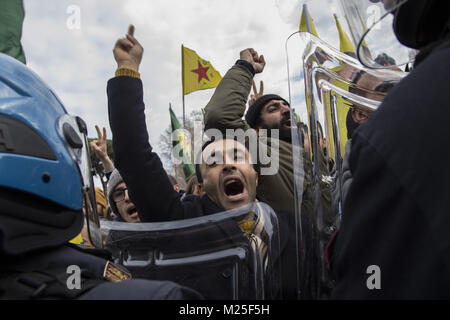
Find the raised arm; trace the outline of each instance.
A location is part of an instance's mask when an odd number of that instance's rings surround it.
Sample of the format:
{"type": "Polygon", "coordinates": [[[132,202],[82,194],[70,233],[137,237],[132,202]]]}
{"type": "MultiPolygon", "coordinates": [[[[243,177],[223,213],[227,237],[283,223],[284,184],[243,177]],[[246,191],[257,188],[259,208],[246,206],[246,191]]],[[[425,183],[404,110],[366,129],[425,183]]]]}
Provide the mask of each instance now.
{"type": "Polygon", "coordinates": [[[205,130],[213,128],[223,131],[227,129],[236,129],[240,128],[245,130],[249,127],[243,118],[245,112],[247,99],[252,85],[252,81],[255,74],[262,72],[265,66],[264,55],[259,56],[257,52],[251,47],[240,52],[240,58],[232,68],[228,71],[219,84],[205,109],[205,130]]]}
{"type": "Polygon", "coordinates": [[[133,36],[134,28],[130,27],[129,32],[126,37],[117,41],[113,53],[118,66],[115,77],[109,80],[107,88],[110,126],[113,134],[113,146],[115,157],[115,164],[128,188],[131,200],[135,204],[142,222],[155,221],[166,221],[184,218],[184,213],[179,194],[173,189],[161,162],[157,154],[153,152],[150,144],[145,120],[142,82],[139,78],[138,68],[143,55],[143,48],[133,36]]]}
{"type": "Polygon", "coordinates": [[[98,139],[90,142],[93,151],[102,163],[105,171],[110,174],[114,169],[115,168],[113,163],[109,157],[107,151],[107,137],[106,128],[103,128],[103,134],[102,134],[98,125],[95,126],[98,135],[98,139]]]}

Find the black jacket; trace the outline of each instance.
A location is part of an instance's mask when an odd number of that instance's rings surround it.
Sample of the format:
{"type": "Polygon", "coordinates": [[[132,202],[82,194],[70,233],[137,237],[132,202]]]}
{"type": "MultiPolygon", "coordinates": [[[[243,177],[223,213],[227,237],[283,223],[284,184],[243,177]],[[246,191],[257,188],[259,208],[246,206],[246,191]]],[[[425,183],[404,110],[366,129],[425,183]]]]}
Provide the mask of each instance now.
{"type": "Polygon", "coordinates": [[[338,234],[332,265],[337,281],[333,295],[334,299],[429,299],[450,298],[450,213],[448,201],[450,173],[447,169],[450,155],[447,140],[450,135],[450,106],[448,90],[450,79],[450,47],[434,51],[394,88],[390,92],[370,120],[358,128],[353,138],[350,164],[353,180],[344,205],[342,225],[338,234]],[[374,271],[367,270],[373,264],[380,268],[381,289],[368,290],[367,281],[374,271]]]}
{"type": "Polygon", "coordinates": [[[0,273],[0,299],[67,299],[104,300],[128,300],[197,299],[202,298],[199,294],[192,290],[167,281],[152,281],[140,279],[117,282],[109,282],[104,277],[104,272],[108,258],[108,251],[92,249],[84,250],[74,245],[67,244],[62,246],[33,251],[24,255],[10,256],[1,256],[0,273]],[[69,288],[68,283],[73,283],[70,277],[76,273],[69,269],[70,265],[80,267],[80,288],[69,288]]]}

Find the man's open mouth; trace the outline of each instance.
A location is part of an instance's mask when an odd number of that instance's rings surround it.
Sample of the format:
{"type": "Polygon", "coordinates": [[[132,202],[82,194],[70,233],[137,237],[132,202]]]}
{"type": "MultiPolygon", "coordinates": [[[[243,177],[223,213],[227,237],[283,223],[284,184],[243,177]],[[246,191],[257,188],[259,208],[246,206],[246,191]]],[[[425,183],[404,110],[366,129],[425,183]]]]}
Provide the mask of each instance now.
{"type": "Polygon", "coordinates": [[[285,126],[290,128],[291,126],[291,119],[287,119],[287,120],[283,122],[285,123],[283,123],[285,126]]]}
{"type": "Polygon", "coordinates": [[[138,214],[137,210],[135,206],[133,206],[127,209],[127,211],[128,215],[132,218],[134,218],[138,216],[138,214]]]}
{"type": "Polygon", "coordinates": [[[244,198],[245,194],[245,189],[244,184],[242,180],[239,176],[229,176],[224,179],[223,188],[225,194],[228,199],[234,201],[242,200],[244,198]]]}

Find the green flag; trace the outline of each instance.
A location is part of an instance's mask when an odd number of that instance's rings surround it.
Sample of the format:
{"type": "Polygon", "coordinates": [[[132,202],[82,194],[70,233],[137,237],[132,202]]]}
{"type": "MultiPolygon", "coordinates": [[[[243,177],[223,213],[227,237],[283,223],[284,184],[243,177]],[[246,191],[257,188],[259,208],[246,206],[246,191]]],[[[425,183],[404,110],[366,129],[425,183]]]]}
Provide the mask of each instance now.
{"type": "Polygon", "coordinates": [[[169,108],[171,121],[172,132],[176,131],[178,137],[178,141],[173,141],[173,147],[179,150],[177,156],[182,158],[182,165],[185,178],[186,179],[196,172],[190,158],[190,141],[188,141],[188,137],[185,136],[183,129],[173,111],[170,106],[169,108]]]}
{"type": "Polygon", "coordinates": [[[21,42],[23,19],[24,21],[24,9],[22,0],[2,0],[0,3],[0,52],[4,53],[20,61],[25,64],[26,62],[25,55],[22,48],[21,42]]]}

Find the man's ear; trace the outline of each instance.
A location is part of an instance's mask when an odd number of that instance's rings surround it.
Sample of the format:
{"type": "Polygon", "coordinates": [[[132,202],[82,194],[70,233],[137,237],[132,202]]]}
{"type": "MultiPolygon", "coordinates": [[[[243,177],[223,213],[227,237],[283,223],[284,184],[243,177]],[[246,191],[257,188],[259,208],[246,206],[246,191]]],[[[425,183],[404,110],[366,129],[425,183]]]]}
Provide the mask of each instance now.
{"type": "Polygon", "coordinates": [[[204,183],[197,183],[196,186],[197,191],[200,197],[202,195],[204,191],[203,184],[204,183]]]}
{"type": "Polygon", "coordinates": [[[352,107],[351,115],[354,122],[359,123],[359,120],[358,119],[356,110],[353,108],[352,107]]]}

